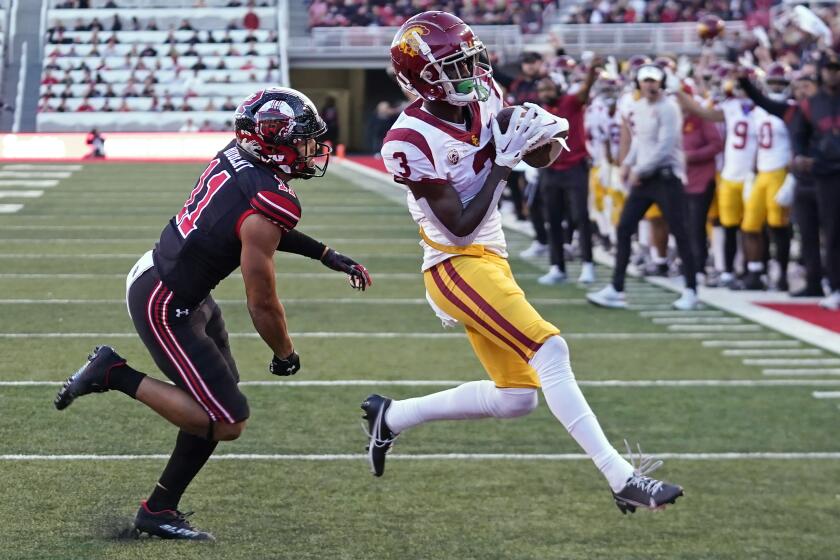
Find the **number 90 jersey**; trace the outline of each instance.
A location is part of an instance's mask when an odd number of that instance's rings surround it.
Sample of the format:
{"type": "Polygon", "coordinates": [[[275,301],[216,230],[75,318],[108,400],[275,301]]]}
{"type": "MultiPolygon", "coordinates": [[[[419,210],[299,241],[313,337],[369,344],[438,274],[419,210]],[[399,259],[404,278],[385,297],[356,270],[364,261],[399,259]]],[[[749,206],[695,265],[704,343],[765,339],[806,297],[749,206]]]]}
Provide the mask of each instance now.
{"type": "Polygon", "coordinates": [[[730,98],[720,103],[719,108],[724,114],[726,130],[723,168],[721,172],[721,178],[738,183],[744,182],[747,176],[754,168],[758,142],[755,122],[753,116],[754,105],[748,99],[730,98]]]}
{"type": "MultiPolygon", "coordinates": [[[[422,108],[423,99],[419,98],[405,109],[385,136],[381,153],[385,167],[393,176],[396,182],[404,184],[408,182],[431,185],[452,185],[464,206],[477,195],[490,171],[495,157],[491,120],[505,106],[498,85],[493,81],[488,81],[489,97],[485,102],[474,102],[465,107],[470,117],[466,125],[446,122],[432,115],[422,108]]],[[[457,254],[463,254],[464,248],[455,247],[423,213],[412,194],[407,191],[407,202],[411,216],[421,229],[423,240],[419,243],[424,249],[423,271],[457,254]]],[[[478,233],[473,242],[503,257],[507,257],[506,245],[498,209],[494,209],[478,227],[478,233]]]]}
{"type": "Polygon", "coordinates": [[[245,218],[252,214],[259,214],[285,231],[293,229],[301,218],[301,207],[295,192],[270,169],[241,151],[233,140],[211,160],[196,182],[183,207],[166,225],[153,251],[154,263],[163,283],[181,299],[193,305],[201,302],[220,281],[240,266],[241,244],[239,230],[245,218]]]}

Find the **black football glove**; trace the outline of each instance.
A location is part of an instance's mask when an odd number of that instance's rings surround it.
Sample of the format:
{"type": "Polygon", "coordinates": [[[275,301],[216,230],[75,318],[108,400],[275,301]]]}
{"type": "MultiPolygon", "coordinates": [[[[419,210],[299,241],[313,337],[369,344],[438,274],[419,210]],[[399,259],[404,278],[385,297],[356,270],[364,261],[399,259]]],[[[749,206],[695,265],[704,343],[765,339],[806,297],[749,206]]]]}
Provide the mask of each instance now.
{"type": "Polygon", "coordinates": [[[293,351],[287,358],[280,358],[275,355],[272,360],[269,366],[270,373],[279,376],[292,376],[300,370],[300,359],[298,354],[293,351]]]}
{"type": "Polygon", "coordinates": [[[352,259],[330,248],[329,247],[320,261],[329,268],[337,271],[346,273],[349,277],[350,285],[355,289],[363,291],[372,285],[372,279],[366,268],[352,259]]]}

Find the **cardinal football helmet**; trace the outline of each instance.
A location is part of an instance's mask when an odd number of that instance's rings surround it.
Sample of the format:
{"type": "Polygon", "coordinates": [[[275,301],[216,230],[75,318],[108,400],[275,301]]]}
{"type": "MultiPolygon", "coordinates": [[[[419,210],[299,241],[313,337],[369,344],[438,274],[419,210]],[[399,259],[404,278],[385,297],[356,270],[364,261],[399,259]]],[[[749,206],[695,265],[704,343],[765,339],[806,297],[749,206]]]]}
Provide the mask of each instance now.
{"type": "Polygon", "coordinates": [[[443,11],[427,11],[412,17],[401,26],[395,36],[390,49],[392,62],[397,80],[404,89],[430,101],[440,100],[454,105],[463,106],[475,101],[483,101],[489,98],[489,80],[492,76],[492,69],[486,61],[486,50],[484,45],[474,34],[470,27],[457,17],[443,11]]]}

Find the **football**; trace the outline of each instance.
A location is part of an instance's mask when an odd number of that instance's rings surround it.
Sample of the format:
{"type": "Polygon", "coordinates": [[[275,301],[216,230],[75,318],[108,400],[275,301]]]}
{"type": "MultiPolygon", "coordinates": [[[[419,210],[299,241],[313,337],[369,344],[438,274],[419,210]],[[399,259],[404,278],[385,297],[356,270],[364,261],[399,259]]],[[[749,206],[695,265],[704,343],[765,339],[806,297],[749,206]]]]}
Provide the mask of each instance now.
{"type": "MultiPolygon", "coordinates": [[[[539,168],[546,167],[552,164],[559,154],[561,150],[557,148],[555,141],[548,141],[534,148],[525,154],[523,161],[532,167],[539,168]]],[[[511,118],[515,110],[522,106],[510,106],[502,109],[496,117],[501,132],[506,132],[511,118]]],[[[566,139],[568,132],[558,134],[559,137],[566,139]]]]}
{"type": "Polygon", "coordinates": [[[708,14],[700,19],[697,26],[698,37],[703,41],[710,41],[716,38],[722,34],[725,28],[725,25],[722,19],[716,15],[712,14],[708,14]]]}

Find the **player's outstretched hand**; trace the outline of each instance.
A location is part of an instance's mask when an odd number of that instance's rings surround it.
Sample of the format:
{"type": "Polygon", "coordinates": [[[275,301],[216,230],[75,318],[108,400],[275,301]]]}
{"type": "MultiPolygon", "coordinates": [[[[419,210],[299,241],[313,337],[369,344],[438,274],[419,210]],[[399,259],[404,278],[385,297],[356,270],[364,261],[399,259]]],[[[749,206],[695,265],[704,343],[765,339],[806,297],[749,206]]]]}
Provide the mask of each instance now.
{"type": "Polygon", "coordinates": [[[298,354],[293,351],[287,358],[280,358],[275,355],[269,365],[269,372],[278,376],[292,376],[300,370],[300,359],[298,354]]]}
{"type": "Polygon", "coordinates": [[[498,122],[494,117],[492,121],[492,128],[496,154],[495,162],[501,166],[513,168],[519,163],[527,152],[542,139],[542,125],[534,108],[520,110],[512,116],[504,133],[501,132],[498,122]]]}
{"type": "Polygon", "coordinates": [[[349,276],[350,285],[356,290],[363,291],[372,285],[372,279],[366,268],[352,259],[330,248],[329,248],[321,260],[324,265],[331,269],[339,272],[343,272],[349,276]]]}

